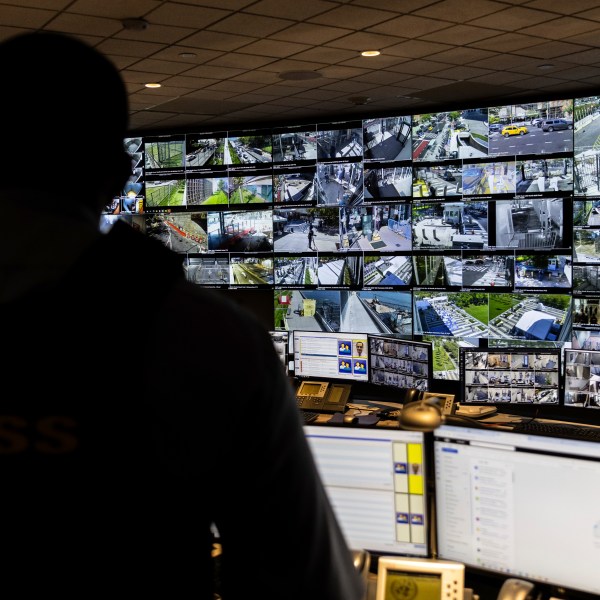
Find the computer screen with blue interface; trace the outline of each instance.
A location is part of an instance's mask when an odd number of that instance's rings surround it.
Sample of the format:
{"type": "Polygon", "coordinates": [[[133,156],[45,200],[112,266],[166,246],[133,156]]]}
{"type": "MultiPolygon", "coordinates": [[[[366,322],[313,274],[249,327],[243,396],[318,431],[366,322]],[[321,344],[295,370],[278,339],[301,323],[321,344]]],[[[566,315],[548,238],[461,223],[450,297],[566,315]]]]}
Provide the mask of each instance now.
{"type": "MultiPolygon", "coordinates": [[[[462,562],[468,566],[507,577],[516,577],[552,587],[551,592],[560,587],[600,596],[600,445],[596,442],[539,436],[516,432],[444,425],[433,432],[438,558],[462,562]]],[[[563,589],[562,594],[550,593],[550,596],[570,597],[563,589]]]]}
{"type": "Polygon", "coordinates": [[[423,433],[398,429],[368,428],[351,428],[311,425],[305,425],[304,430],[336,515],[350,547],[357,550],[365,549],[374,554],[394,554],[428,557],[430,550],[425,438],[423,433]]]}
{"type": "Polygon", "coordinates": [[[293,330],[294,376],[304,378],[318,378],[344,380],[352,382],[369,382],[369,365],[366,333],[347,333],[293,330]]]}

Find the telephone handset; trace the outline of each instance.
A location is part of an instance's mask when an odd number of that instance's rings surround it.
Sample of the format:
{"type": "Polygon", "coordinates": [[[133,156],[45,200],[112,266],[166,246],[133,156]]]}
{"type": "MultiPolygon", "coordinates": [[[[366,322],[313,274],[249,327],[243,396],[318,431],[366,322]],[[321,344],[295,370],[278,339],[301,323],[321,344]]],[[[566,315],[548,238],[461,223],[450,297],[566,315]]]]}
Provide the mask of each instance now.
{"type": "Polygon", "coordinates": [[[347,403],[350,397],[351,389],[351,384],[311,380],[301,382],[296,392],[296,396],[298,405],[301,409],[325,412],[344,412],[347,403]]]}
{"type": "Polygon", "coordinates": [[[438,405],[440,407],[442,415],[450,415],[454,413],[456,407],[455,398],[454,394],[439,393],[431,392],[423,392],[422,398],[426,400],[429,398],[439,398],[438,405]]]}
{"type": "Polygon", "coordinates": [[[421,400],[425,401],[429,399],[437,399],[436,403],[443,415],[450,415],[454,413],[455,407],[455,395],[453,394],[440,393],[421,391],[415,388],[410,388],[405,391],[403,403],[405,405],[412,401],[421,400]]]}
{"type": "Polygon", "coordinates": [[[504,581],[496,600],[529,600],[534,597],[534,584],[528,581],[515,578],[511,578],[504,581]]]}

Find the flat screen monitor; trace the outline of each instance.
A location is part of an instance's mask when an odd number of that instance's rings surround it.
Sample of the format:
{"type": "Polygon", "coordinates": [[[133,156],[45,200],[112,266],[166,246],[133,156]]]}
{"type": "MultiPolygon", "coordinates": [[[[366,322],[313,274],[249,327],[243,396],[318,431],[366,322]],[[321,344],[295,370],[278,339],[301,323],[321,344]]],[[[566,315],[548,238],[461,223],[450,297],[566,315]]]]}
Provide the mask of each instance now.
{"type": "Polygon", "coordinates": [[[462,403],[469,404],[491,403],[495,405],[502,404],[516,406],[545,405],[559,406],[561,370],[561,348],[534,348],[530,347],[485,349],[461,347],[459,351],[460,373],[460,399],[462,403]]]}
{"type": "Polygon", "coordinates": [[[326,379],[333,379],[358,382],[369,382],[369,367],[367,347],[367,333],[346,333],[293,330],[294,375],[301,378],[326,379]]]}
{"type": "Polygon", "coordinates": [[[370,383],[400,389],[406,389],[415,388],[426,392],[433,377],[432,352],[432,344],[428,342],[412,341],[384,335],[368,335],[368,352],[370,367],[370,383]]]}
{"type": "Polygon", "coordinates": [[[597,598],[600,594],[600,579],[597,572],[600,561],[600,513],[597,505],[600,494],[600,443],[532,435],[509,431],[444,425],[433,432],[437,544],[438,558],[456,561],[484,572],[522,579],[552,587],[546,597],[571,597],[567,590],[576,590],[597,598]],[[555,588],[564,588],[560,594],[555,588]]]}
{"type": "Polygon", "coordinates": [[[595,351],[579,349],[565,349],[564,359],[565,363],[565,382],[564,405],[570,408],[600,409],[600,351],[595,351]]]}
{"type": "Polygon", "coordinates": [[[274,347],[287,375],[289,373],[288,344],[289,346],[288,336],[288,332],[278,331],[269,331],[274,347]]]}
{"type": "Polygon", "coordinates": [[[357,550],[364,549],[376,555],[393,554],[424,557],[430,556],[425,437],[423,433],[396,429],[362,428],[360,430],[318,425],[306,425],[304,429],[336,516],[350,547],[357,550]]]}

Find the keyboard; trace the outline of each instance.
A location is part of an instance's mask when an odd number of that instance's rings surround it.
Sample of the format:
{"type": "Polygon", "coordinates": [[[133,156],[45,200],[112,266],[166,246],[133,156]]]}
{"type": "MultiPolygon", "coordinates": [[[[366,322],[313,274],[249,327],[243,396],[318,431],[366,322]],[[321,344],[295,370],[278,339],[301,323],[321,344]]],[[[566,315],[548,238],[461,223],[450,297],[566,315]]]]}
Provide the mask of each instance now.
{"type": "Polygon", "coordinates": [[[580,440],[586,440],[600,442],[600,428],[590,427],[567,423],[551,423],[532,420],[527,422],[518,424],[513,427],[513,431],[524,433],[545,435],[580,440]]]}
{"type": "Polygon", "coordinates": [[[309,424],[315,421],[321,413],[313,411],[304,410],[300,410],[300,411],[304,424],[305,425],[309,424]]]}

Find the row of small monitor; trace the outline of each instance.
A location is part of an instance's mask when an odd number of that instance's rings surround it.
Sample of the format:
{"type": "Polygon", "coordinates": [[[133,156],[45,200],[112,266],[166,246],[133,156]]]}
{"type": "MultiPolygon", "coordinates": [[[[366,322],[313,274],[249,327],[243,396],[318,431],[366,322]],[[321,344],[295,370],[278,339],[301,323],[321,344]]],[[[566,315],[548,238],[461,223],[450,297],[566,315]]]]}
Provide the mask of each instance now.
{"type": "Polygon", "coordinates": [[[397,429],[339,427],[307,424],[305,432],[336,514],[349,544],[354,549],[365,549],[376,555],[396,555],[435,558],[457,561],[484,573],[524,579],[549,586],[549,592],[571,590],[600,597],[600,517],[597,500],[600,496],[600,443],[539,436],[501,430],[443,425],[431,434],[397,429]]]}
{"type": "Polygon", "coordinates": [[[426,391],[432,378],[432,348],[431,343],[400,339],[396,337],[353,332],[347,333],[294,330],[291,341],[294,375],[300,378],[315,378],[336,379],[354,382],[362,382],[402,389],[414,388],[426,391]]]}
{"type": "MultiPolygon", "coordinates": [[[[539,407],[543,405],[592,409],[600,409],[600,351],[551,347],[517,347],[486,349],[475,347],[460,347],[459,352],[459,393],[457,399],[464,403],[539,407]]],[[[288,349],[293,358],[288,365],[296,378],[336,380],[365,383],[403,390],[414,388],[424,392],[431,389],[434,357],[431,342],[408,340],[388,335],[294,330],[287,344],[283,341],[282,362],[287,365],[288,349]]],[[[283,339],[283,332],[273,332],[273,336],[283,339]]]]}

